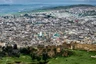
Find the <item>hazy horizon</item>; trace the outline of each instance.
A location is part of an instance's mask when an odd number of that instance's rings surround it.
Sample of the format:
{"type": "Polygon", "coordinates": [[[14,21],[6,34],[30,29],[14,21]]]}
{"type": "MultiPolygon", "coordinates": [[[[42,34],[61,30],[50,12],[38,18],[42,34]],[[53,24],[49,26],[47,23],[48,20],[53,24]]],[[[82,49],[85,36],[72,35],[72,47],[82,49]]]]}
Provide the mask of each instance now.
{"type": "Polygon", "coordinates": [[[96,2],[95,0],[66,0],[68,1],[62,0],[0,0],[0,14],[2,14],[13,13],[18,12],[31,11],[32,10],[44,8],[49,7],[63,6],[75,5],[82,4],[95,5],[96,6],[95,2],[96,2]],[[4,6],[1,4],[10,4],[11,6],[4,5],[4,6]],[[26,5],[17,5],[18,4],[28,4],[26,5]],[[14,5],[15,3],[16,5],[14,5]],[[29,4],[30,4],[30,5],[29,6],[29,4]]]}
{"type": "Polygon", "coordinates": [[[96,0],[66,0],[68,1],[64,0],[0,0],[0,4],[58,4],[56,5],[60,4],[64,5],[68,5],[81,4],[85,4],[96,5],[95,2],[96,4],[96,0]]]}

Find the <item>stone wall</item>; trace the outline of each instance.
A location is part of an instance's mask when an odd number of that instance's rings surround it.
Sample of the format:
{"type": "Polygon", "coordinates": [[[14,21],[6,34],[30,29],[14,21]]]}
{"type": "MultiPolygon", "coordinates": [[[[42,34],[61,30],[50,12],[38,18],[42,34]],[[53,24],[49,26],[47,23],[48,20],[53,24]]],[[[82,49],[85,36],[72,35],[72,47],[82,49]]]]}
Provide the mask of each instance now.
{"type": "Polygon", "coordinates": [[[90,51],[96,51],[96,45],[90,44],[81,44],[77,43],[76,45],[75,43],[75,49],[78,49],[90,51]]]}

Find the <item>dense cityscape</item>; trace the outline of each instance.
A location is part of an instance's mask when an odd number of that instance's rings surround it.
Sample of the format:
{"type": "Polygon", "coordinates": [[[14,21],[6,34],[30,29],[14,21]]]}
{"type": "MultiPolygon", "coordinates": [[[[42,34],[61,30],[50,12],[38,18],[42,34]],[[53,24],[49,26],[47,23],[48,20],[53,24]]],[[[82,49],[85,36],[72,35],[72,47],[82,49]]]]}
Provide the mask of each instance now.
{"type": "Polygon", "coordinates": [[[88,14],[89,14],[92,15],[91,14],[96,14],[96,7],[92,6],[88,7],[80,6],[82,7],[76,7],[65,9],[54,10],[50,10],[46,12],[38,12],[27,14],[22,14],[18,16],[12,15],[1,16],[0,19],[0,39],[1,45],[6,45],[1,43],[3,43],[12,44],[10,45],[14,44],[18,44],[20,47],[36,45],[46,45],[44,46],[51,45],[61,45],[65,41],[69,43],[71,42],[69,41],[76,41],[83,44],[85,43],[90,44],[96,44],[96,16],[94,15],[90,16],[89,17],[88,14]],[[84,16],[84,12],[85,13],[87,14],[87,16],[84,16]],[[95,11],[92,13],[91,12],[91,11],[95,11]],[[89,11],[89,13],[88,13],[87,12],[89,11]]]}
{"type": "Polygon", "coordinates": [[[34,10],[31,12],[25,13],[27,12],[20,12],[17,14],[11,14],[1,15],[0,18],[0,64],[93,64],[91,63],[95,64],[96,60],[96,6],[88,5],[75,5],[71,6],[64,6],[56,7],[41,9],[34,10]],[[90,61],[91,60],[93,61],[90,61]]]}

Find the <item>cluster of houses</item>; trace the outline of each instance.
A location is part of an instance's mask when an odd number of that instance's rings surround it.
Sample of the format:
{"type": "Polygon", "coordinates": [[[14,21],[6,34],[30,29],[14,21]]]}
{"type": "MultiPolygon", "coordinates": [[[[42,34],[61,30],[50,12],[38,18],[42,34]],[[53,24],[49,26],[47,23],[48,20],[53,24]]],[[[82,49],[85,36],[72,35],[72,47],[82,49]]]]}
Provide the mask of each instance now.
{"type": "Polygon", "coordinates": [[[94,6],[89,7],[91,6],[87,7],[89,6],[85,7],[87,6],[82,6],[80,7],[75,7],[65,10],[73,14],[76,14],[80,16],[86,16],[90,15],[88,16],[95,15],[96,15],[96,7],[94,6]]]}
{"type": "MultiPolygon", "coordinates": [[[[4,16],[0,16],[0,42],[3,43],[8,43],[12,44],[16,43],[18,46],[22,47],[26,46],[39,45],[46,45],[44,46],[51,45],[60,45],[66,41],[68,43],[70,43],[70,41],[77,41],[81,43],[82,44],[95,44],[96,42],[96,20],[95,16],[85,17],[79,17],[71,16],[65,17],[65,14],[64,17],[58,17],[54,15],[53,16],[53,12],[54,14],[59,13],[57,14],[61,13],[61,12],[57,12],[56,13],[56,9],[54,13],[52,10],[52,12],[37,13],[31,14],[24,14],[17,16],[19,15],[4,16]]],[[[63,11],[62,12],[62,13],[67,13],[66,12],[65,10],[63,11]]],[[[58,9],[57,11],[59,11],[58,9]]]]}

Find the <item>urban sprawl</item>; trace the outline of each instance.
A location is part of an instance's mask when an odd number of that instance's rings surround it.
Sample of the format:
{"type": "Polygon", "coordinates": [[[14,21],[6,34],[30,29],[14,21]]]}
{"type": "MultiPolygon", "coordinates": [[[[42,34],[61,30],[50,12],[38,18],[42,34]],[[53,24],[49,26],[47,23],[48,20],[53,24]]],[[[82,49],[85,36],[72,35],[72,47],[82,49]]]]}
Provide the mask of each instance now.
{"type": "Polygon", "coordinates": [[[87,7],[82,6],[80,7],[74,7],[66,9],[46,10],[48,11],[38,12],[22,14],[18,16],[19,15],[10,15],[0,16],[0,45],[5,46],[5,44],[11,44],[9,45],[16,44],[20,47],[40,45],[46,45],[44,46],[51,45],[61,45],[66,41],[68,43],[72,42],[70,41],[75,41],[82,44],[96,44],[96,7],[87,7]]]}

